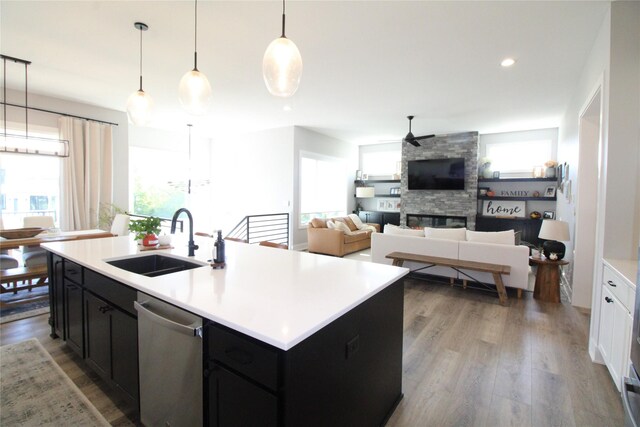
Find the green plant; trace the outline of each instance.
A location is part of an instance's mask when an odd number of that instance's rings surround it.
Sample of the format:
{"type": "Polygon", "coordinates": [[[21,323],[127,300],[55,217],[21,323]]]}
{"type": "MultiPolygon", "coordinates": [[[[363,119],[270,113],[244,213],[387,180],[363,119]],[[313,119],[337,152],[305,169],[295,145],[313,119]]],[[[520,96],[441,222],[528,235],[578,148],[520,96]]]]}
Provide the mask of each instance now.
{"type": "Polygon", "coordinates": [[[111,227],[114,218],[116,214],[124,214],[125,210],[120,208],[114,204],[110,203],[101,203],[99,208],[98,215],[98,228],[108,231],[111,227]]]}
{"type": "Polygon", "coordinates": [[[135,233],[135,239],[138,240],[144,239],[145,236],[149,234],[155,234],[157,235],[160,231],[160,226],[161,222],[160,218],[151,216],[136,220],[131,220],[128,227],[131,232],[135,233]]]}

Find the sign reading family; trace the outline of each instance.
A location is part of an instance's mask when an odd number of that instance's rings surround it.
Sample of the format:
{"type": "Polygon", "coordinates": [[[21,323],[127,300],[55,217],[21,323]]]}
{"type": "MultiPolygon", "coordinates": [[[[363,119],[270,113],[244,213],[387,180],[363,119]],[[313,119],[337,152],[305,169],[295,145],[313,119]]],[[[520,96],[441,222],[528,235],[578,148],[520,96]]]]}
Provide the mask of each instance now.
{"type": "Polygon", "coordinates": [[[487,216],[524,217],[525,217],[525,201],[507,201],[485,200],[483,206],[483,211],[482,215],[487,216]]]}

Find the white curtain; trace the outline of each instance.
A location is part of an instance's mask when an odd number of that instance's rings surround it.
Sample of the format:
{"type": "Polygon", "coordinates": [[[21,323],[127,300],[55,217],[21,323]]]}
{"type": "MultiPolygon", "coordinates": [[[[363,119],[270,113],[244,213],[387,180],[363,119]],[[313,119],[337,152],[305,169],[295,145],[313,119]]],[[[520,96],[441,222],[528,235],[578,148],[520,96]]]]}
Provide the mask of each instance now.
{"type": "Polygon", "coordinates": [[[93,229],[98,227],[99,206],[103,203],[112,204],[112,126],[91,121],[66,117],[60,117],[58,123],[61,138],[69,141],[69,157],[62,160],[61,189],[60,201],[61,209],[60,226],[62,230],[70,230],[93,229]]]}

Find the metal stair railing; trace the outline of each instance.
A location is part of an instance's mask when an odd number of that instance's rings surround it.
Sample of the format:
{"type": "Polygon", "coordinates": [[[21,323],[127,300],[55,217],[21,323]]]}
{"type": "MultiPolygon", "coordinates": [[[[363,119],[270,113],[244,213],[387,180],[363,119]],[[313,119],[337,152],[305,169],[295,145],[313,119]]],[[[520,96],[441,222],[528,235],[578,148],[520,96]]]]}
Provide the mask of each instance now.
{"type": "Polygon", "coordinates": [[[242,219],[226,236],[228,238],[240,239],[252,244],[258,244],[263,241],[267,241],[284,244],[289,246],[289,213],[276,213],[273,214],[249,215],[242,219]]]}

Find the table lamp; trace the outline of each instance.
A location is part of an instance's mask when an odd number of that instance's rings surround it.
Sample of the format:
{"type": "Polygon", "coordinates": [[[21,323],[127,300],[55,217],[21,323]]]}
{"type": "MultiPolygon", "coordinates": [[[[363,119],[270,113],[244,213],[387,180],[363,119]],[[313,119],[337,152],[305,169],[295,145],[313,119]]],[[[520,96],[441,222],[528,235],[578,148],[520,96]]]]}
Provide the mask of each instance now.
{"type": "Polygon", "coordinates": [[[356,187],[356,197],[361,198],[371,198],[375,196],[375,188],[373,187],[369,187],[363,186],[365,187],[356,187]]]}
{"type": "Polygon", "coordinates": [[[551,252],[557,254],[557,261],[564,257],[566,248],[564,244],[559,241],[570,241],[569,227],[567,222],[558,220],[544,219],[538,237],[541,239],[547,240],[543,244],[543,252],[546,258],[550,259],[551,252]]]}

